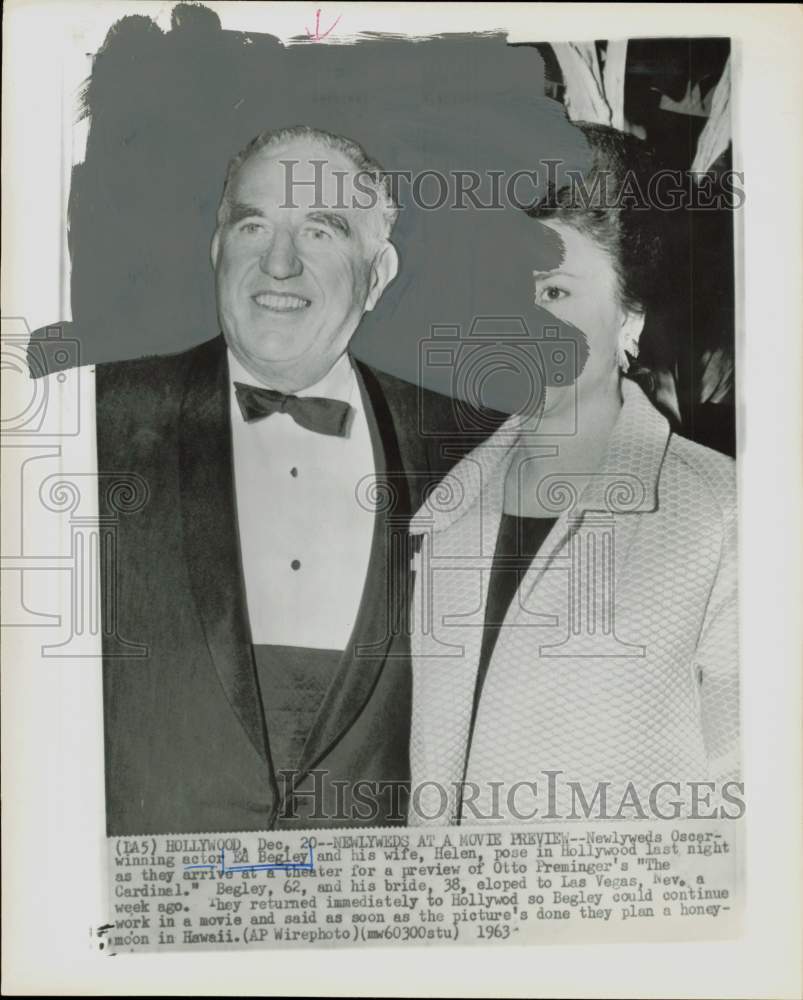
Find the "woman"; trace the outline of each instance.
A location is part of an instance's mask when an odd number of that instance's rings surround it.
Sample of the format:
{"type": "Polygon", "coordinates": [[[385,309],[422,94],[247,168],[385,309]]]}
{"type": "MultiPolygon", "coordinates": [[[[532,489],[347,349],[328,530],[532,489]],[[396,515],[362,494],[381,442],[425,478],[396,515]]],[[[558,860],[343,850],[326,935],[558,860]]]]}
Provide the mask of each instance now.
{"type": "Polygon", "coordinates": [[[738,770],[738,670],[736,645],[735,478],[732,460],[679,436],[649,397],[657,384],[647,365],[649,328],[669,272],[662,262],[661,215],[625,205],[611,208],[587,200],[598,180],[616,193],[630,171],[643,177],[652,165],[641,141],[603,126],[582,126],[593,155],[584,198],[572,186],[558,191],[527,212],[559,242],[563,258],[554,268],[533,273],[535,303],[586,336],[585,363],[571,386],[547,375],[537,411],[516,415],[460,462],[414,518],[410,532],[420,537],[412,623],[413,695],[411,824],[651,815],[668,818],[696,809],[688,783],[734,779],[738,770]]]}

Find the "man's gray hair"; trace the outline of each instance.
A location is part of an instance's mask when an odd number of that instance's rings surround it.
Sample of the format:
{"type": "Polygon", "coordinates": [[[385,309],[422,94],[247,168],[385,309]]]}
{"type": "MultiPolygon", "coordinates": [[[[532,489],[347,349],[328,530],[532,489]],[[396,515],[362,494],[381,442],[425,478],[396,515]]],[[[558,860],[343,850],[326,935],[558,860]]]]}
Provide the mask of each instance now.
{"type": "Polygon", "coordinates": [[[373,192],[376,198],[376,207],[382,218],[382,238],[388,239],[400,211],[393,198],[389,178],[380,164],[368,155],[359,144],[348,138],[322,130],[302,125],[262,131],[239,152],[229,162],[220,203],[217,214],[218,229],[227,223],[230,214],[229,189],[241,166],[254,154],[269,147],[300,139],[310,140],[322,147],[339,152],[347,158],[360,178],[361,186],[373,192]]]}

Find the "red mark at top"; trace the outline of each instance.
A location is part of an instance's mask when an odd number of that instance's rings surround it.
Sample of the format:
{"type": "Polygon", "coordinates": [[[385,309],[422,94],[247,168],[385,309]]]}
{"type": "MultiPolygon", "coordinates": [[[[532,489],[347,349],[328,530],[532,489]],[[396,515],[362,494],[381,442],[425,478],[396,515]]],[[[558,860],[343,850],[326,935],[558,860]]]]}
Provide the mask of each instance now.
{"type": "Polygon", "coordinates": [[[309,27],[305,27],[308,39],[316,41],[326,38],[332,32],[339,22],[341,18],[339,15],[327,30],[321,31],[320,23],[321,13],[321,8],[316,11],[315,27],[314,31],[310,31],[309,27]]]}

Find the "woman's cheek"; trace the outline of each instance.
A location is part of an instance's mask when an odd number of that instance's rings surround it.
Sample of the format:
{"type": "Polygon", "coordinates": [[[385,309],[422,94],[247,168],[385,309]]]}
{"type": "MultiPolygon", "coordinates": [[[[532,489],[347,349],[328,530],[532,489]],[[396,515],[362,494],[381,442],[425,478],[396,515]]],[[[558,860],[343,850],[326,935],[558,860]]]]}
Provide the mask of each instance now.
{"type": "Polygon", "coordinates": [[[576,326],[578,325],[573,318],[573,312],[577,311],[572,309],[565,300],[560,301],[535,303],[535,304],[547,314],[544,318],[544,325],[548,324],[550,317],[554,317],[556,320],[576,326]]]}

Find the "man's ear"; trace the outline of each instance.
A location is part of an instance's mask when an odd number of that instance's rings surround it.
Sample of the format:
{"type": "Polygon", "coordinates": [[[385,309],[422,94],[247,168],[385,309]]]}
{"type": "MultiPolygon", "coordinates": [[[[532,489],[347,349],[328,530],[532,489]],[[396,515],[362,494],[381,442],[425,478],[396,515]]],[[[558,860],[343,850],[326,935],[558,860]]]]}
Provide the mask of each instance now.
{"type": "Polygon", "coordinates": [[[219,252],[220,234],[219,228],[216,229],[212,239],[210,251],[211,253],[211,261],[213,269],[216,269],[219,252]]]}
{"type": "Polygon", "coordinates": [[[390,284],[397,275],[399,266],[399,259],[397,251],[394,245],[387,240],[374,259],[372,263],[368,294],[365,305],[365,311],[372,310],[380,298],[388,284],[390,284]]]}

